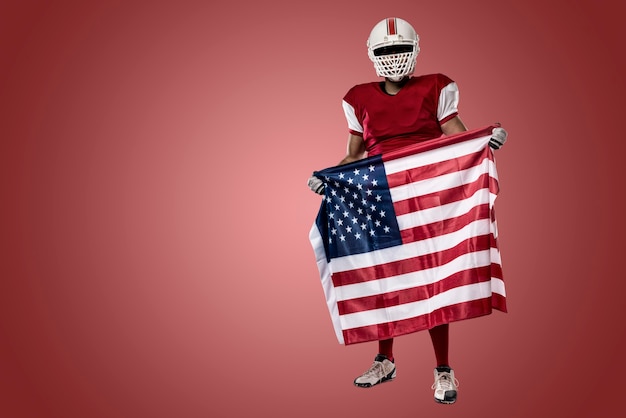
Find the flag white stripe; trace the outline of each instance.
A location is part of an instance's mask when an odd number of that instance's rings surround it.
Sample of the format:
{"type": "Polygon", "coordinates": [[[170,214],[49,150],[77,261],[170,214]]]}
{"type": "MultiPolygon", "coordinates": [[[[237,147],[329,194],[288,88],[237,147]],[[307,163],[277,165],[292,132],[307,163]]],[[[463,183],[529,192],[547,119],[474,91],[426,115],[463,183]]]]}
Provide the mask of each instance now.
{"type": "Polygon", "coordinates": [[[363,297],[403,290],[435,283],[460,271],[466,270],[468,266],[477,267],[482,267],[492,265],[490,249],[481,251],[466,253],[445,264],[431,268],[393,276],[381,279],[335,287],[337,301],[343,301],[363,297]]]}
{"type": "Polygon", "coordinates": [[[472,196],[465,199],[434,207],[421,210],[398,216],[397,220],[400,231],[410,228],[429,224],[455,218],[463,215],[469,212],[475,207],[489,200],[489,189],[485,188],[477,190],[472,196]]]}
{"type": "Polygon", "coordinates": [[[491,230],[492,234],[493,234],[495,239],[499,238],[498,237],[498,232],[497,221],[493,221],[492,223],[491,230]]]}
{"type": "Polygon", "coordinates": [[[491,289],[493,293],[495,293],[499,294],[504,297],[506,297],[505,285],[503,280],[499,278],[496,278],[492,277],[491,279],[492,289],[491,289]]]}
{"type": "Polygon", "coordinates": [[[447,190],[452,188],[469,184],[476,181],[487,172],[491,172],[492,161],[486,158],[480,164],[470,168],[438,176],[431,178],[397,186],[390,189],[391,198],[393,202],[397,202],[424,195],[447,190]]]}
{"type": "Polygon", "coordinates": [[[342,331],[335,290],[332,280],[331,275],[332,274],[329,263],[327,262],[323,239],[317,226],[314,222],[309,234],[309,238],[314,251],[319,272],[322,286],[336,336],[340,344],[344,344],[345,342],[342,331]]]}
{"type": "Polygon", "coordinates": [[[414,302],[383,308],[342,315],[340,319],[343,329],[348,329],[362,327],[407,319],[422,315],[428,314],[436,310],[447,306],[491,297],[492,293],[492,282],[488,281],[457,287],[433,296],[431,298],[414,302]]]}
{"type": "Polygon", "coordinates": [[[390,160],[385,162],[385,170],[388,175],[404,171],[449,160],[478,152],[484,149],[489,140],[490,136],[486,136],[471,140],[427,151],[421,153],[390,160]]]}

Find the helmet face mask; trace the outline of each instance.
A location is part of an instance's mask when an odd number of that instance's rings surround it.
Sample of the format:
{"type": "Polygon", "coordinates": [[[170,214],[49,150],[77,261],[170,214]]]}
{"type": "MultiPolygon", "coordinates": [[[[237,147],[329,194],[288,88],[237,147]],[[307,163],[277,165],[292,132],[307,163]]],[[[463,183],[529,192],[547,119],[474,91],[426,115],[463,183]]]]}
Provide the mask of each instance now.
{"type": "Polygon", "coordinates": [[[367,41],[368,53],[369,58],[373,63],[378,76],[384,77],[396,82],[413,73],[415,68],[416,60],[419,50],[419,38],[412,26],[407,22],[399,18],[388,18],[381,21],[373,28],[367,41]]]}
{"type": "Polygon", "coordinates": [[[385,46],[378,48],[373,51],[374,56],[391,55],[405,53],[410,53],[414,51],[414,45],[406,45],[400,44],[396,45],[385,46]]]}

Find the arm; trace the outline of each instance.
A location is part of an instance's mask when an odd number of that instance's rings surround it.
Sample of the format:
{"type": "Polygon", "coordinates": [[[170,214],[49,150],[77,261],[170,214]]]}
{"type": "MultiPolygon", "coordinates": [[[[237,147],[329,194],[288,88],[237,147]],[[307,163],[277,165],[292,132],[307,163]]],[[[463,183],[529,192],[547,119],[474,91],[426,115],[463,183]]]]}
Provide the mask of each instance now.
{"type": "MultiPolygon", "coordinates": [[[[456,116],[440,126],[445,135],[451,135],[467,131],[467,129],[464,124],[458,116],[456,116]]],[[[493,128],[492,136],[489,143],[489,146],[494,149],[499,149],[506,141],[508,135],[507,131],[500,127],[493,128]]]]}
{"type": "MultiPolygon", "coordinates": [[[[338,165],[342,165],[365,158],[366,152],[365,144],[362,136],[351,134],[349,136],[346,156],[340,161],[338,165]]],[[[311,176],[308,181],[307,184],[311,190],[318,194],[323,195],[325,187],[321,179],[314,176],[311,176]]]]}
{"type": "Polygon", "coordinates": [[[345,164],[362,159],[366,157],[366,150],[364,141],[362,136],[355,135],[351,133],[349,136],[346,156],[340,161],[338,165],[342,165],[345,164]]]}
{"type": "MultiPolygon", "coordinates": [[[[365,158],[367,154],[365,144],[362,135],[357,135],[350,132],[348,140],[347,151],[345,157],[340,161],[338,165],[342,165],[365,158]]],[[[351,132],[362,132],[362,127],[356,116],[353,106],[349,104],[346,100],[342,100],[342,106],[351,132]]],[[[308,183],[309,188],[316,193],[320,194],[324,194],[324,183],[318,178],[314,176],[309,178],[308,183]]]]}
{"type": "Polygon", "coordinates": [[[446,135],[451,135],[467,131],[466,127],[458,115],[442,124],[441,125],[442,132],[446,135]]]}

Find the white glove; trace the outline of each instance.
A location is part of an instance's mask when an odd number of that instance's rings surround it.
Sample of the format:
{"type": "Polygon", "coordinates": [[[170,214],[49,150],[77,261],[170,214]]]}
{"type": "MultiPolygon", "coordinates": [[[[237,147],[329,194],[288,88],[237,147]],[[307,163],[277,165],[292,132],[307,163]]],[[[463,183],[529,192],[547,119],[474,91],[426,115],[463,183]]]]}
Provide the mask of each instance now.
{"type": "Polygon", "coordinates": [[[312,191],[318,194],[322,195],[324,194],[325,186],[323,182],[318,178],[314,176],[311,176],[308,180],[307,184],[312,191]]]}
{"type": "Polygon", "coordinates": [[[490,138],[489,145],[492,148],[497,150],[498,149],[503,146],[506,141],[507,137],[508,134],[506,130],[500,127],[497,127],[493,129],[492,133],[492,137],[490,138]]]}

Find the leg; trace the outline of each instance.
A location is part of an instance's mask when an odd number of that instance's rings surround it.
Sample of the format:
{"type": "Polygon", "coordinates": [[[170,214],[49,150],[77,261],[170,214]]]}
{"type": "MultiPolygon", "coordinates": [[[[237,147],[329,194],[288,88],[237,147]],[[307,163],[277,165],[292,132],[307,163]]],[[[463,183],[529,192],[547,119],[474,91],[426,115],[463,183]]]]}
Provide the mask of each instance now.
{"type": "Polygon", "coordinates": [[[448,354],[449,342],[449,324],[442,324],[444,325],[437,326],[429,330],[429,332],[432,342],[436,358],[437,366],[449,366],[448,354]]]}
{"type": "Polygon", "coordinates": [[[384,340],[379,340],[379,354],[381,354],[391,361],[395,360],[394,359],[393,354],[393,338],[388,339],[384,340]]]}
{"type": "Polygon", "coordinates": [[[448,404],[455,403],[457,396],[457,392],[458,382],[454,375],[454,371],[450,368],[448,359],[449,337],[449,325],[445,324],[433,328],[429,330],[435,354],[437,365],[434,371],[435,382],[432,387],[435,391],[435,401],[439,403],[448,404]]]}

